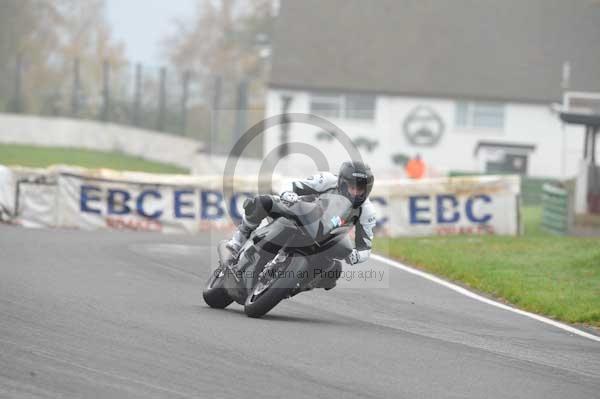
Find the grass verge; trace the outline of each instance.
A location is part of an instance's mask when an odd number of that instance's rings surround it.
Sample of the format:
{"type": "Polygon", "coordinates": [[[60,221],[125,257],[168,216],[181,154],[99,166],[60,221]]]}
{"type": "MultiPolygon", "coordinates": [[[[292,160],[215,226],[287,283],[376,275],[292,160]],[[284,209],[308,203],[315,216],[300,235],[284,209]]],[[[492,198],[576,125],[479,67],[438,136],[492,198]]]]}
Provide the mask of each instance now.
{"type": "Polygon", "coordinates": [[[385,254],[421,269],[471,287],[526,310],[570,323],[579,323],[600,327],[600,239],[554,236],[540,229],[541,208],[527,207],[523,209],[525,235],[521,237],[491,236],[469,236],[381,239],[375,240],[375,249],[380,253],[385,254]]]}
{"type": "Polygon", "coordinates": [[[190,173],[186,169],[162,163],[144,160],[144,159],[113,152],[106,152],[82,149],[55,147],[44,147],[24,145],[0,144],[0,164],[9,165],[14,165],[43,168],[55,164],[62,164],[93,168],[105,168],[153,173],[184,174],[190,173]]]}

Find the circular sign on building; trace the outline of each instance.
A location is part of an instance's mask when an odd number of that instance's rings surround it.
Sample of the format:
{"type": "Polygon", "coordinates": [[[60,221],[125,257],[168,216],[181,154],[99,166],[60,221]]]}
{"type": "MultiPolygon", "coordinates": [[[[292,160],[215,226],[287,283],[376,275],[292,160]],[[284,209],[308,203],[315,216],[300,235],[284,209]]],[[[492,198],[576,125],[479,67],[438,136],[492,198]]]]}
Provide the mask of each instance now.
{"type": "Polygon", "coordinates": [[[405,119],[403,125],[404,134],[409,142],[410,143],[416,146],[420,146],[431,147],[436,145],[444,133],[445,127],[444,122],[437,112],[430,107],[420,105],[411,111],[405,119]]]}

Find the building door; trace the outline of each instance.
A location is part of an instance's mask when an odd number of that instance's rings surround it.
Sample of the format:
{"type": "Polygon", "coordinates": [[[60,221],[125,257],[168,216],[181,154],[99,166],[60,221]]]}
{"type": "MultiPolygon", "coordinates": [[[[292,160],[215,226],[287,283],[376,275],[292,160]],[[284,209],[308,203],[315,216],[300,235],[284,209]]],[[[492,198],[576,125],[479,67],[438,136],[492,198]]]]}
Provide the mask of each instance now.
{"type": "Polygon", "coordinates": [[[514,174],[527,175],[528,167],[529,154],[535,150],[535,145],[529,144],[498,142],[482,141],[477,143],[475,150],[475,156],[479,159],[480,171],[490,174],[514,174]]]}
{"type": "Polygon", "coordinates": [[[497,161],[488,161],[486,164],[486,173],[495,174],[509,174],[509,173],[525,175],[527,174],[528,156],[523,154],[506,154],[503,158],[497,161]]]}

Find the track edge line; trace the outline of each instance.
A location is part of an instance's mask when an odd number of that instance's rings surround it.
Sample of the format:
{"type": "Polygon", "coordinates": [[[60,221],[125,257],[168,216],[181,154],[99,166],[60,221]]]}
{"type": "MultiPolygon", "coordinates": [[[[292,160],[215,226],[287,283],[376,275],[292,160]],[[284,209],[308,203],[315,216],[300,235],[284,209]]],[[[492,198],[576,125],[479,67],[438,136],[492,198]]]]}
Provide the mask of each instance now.
{"type": "Polygon", "coordinates": [[[406,265],[396,260],[388,258],[384,256],[372,253],[371,258],[389,265],[396,268],[412,274],[421,277],[450,289],[458,293],[483,303],[521,315],[558,328],[576,335],[595,341],[600,342],[600,336],[589,333],[571,326],[534,313],[529,312],[509,306],[491,299],[482,296],[453,283],[447,281],[428,273],[406,265]]]}

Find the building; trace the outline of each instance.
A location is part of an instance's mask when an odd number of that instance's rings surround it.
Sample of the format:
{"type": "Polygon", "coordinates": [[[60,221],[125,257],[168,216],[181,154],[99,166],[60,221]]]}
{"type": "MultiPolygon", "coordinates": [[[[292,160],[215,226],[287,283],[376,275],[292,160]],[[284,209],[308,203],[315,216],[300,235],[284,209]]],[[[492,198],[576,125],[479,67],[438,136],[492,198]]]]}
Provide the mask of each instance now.
{"type": "MultiPolygon", "coordinates": [[[[397,176],[405,159],[420,153],[433,172],[441,174],[453,171],[476,172],[513,172],[530,176],[563,178],[575,176],[583,150],[583,128],[563,125],[549,105],[561,101],[562,89],[600,91],[600,0],[451,0],[304,0],[282,2],[275,31],[272,64],[267,105],[268,116],[285,112],[311,113],[325,117],[346,132],[361,151],[362,156],[381,174],[397,176]]],[[[266,155],[286,140],[310,144],[326,154],[332,168],[348,156],[334,137],[316,126],[293,124],[283,135],[274,130],[264,137],[266,155]]]]}

